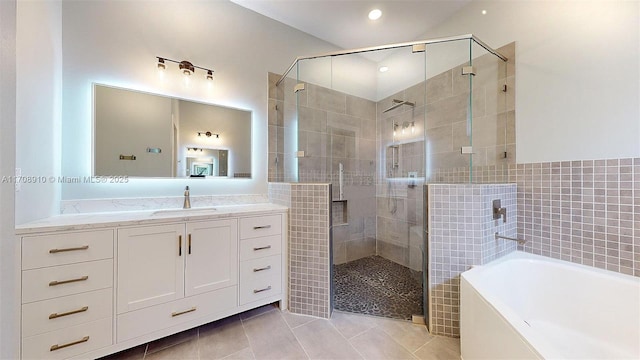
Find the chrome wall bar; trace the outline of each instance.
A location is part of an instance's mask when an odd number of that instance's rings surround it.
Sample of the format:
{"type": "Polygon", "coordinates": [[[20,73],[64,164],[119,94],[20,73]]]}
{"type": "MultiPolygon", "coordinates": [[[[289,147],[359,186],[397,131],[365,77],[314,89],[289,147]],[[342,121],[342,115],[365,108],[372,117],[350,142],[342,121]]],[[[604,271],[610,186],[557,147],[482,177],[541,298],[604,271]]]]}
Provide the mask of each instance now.
{"type": "Polygon", "coordinates": [[[496,240],[501,239],[509,240],[518,242],[519,245],[524,245],[526,242],[526,240],[517,239],[517,238],[508,237],[500,235],[499,234],[497,231],[494,235],[494,237],[496,240]]]}
{"type": "Polygon", "coordinates": [[[476,43],[504,61],[509,59],[490,47],[472,34],[466,34],[462,35],[433,39],[416,41],[390,44],[377,46],[335,51],[315,55],[305,56],[300,56],[296,58],[281,77],[276,83],[278,87],[288,74],[300,60],[305,60],[326,57],[339,56],[383,50],[405,47],[424,44],[424,45],[448,42],[470,39],[476,42],[476,43]]]}

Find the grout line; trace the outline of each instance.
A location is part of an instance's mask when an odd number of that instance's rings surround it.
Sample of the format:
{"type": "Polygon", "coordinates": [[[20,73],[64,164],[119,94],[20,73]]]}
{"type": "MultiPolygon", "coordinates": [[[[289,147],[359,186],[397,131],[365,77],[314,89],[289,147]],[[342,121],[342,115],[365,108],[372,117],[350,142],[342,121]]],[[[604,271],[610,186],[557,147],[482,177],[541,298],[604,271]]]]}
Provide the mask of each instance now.
{"type": "Polygon", "coordinates": [[[251,340],[248,335],[247,336],[246,329],[244,324],[244,320],[240,317],[239,316],[241,326],[242,326],[243,333],[249,345],[249,348],[251,352],[254,359],[256,359],[256,357],[251,340]]]}
{"type": "Polygon", "coordinates": [[[305,354],[307,358],[307,359],[311,359],[311,358],[308,353],[304,346],[300,341],[297,335],[292,330],[288,325],[288,324],[282,315],[281,313],[281,317],[283,321],[287,324],[287,327],[289,331],[294,337],[296,340],[296,341],[305,354]]]}
{"type": "MultiPolygon", "coordinates": [[[[365,359],[365,356],[352,344],[351,340],[344,335],[335,325],[329,318],[328,320],[329,324],[334,328],[339,335],[343,337],[349,346],[353,349],[360,355],[362,359],[365,359]]],[[[352,337],[352,339],[356,337],[357,335],[356,335],[352,337]]],[[[361,332],[364,333],[364,332],[365,331],[361,332]]]]}
{"type": "Polygon", "coordinates": [[[196,328],[196,347],[197,359],[200,359],[200,329],[202,325],[196,328]]]}
{"type": "Polygon", "coordinates": [[[433,341],[439,336],[437,335],[431,335],[430,333],[431,338],[427,342],[416,349],[413,353],[414,354],[418,352],[421,349],[432,342],[433,341]]]}

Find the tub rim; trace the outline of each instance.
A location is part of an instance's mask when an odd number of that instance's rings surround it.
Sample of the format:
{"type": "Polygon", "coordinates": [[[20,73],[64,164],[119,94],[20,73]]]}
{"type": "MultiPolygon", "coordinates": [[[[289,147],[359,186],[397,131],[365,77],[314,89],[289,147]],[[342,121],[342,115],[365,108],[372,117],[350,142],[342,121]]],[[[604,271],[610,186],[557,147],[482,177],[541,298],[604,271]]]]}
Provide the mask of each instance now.
{"type": "Polygon", "coordinates": [[[533,263],[551,263],[557,266],[561,266],[573,268],[595,274],[600,277],[604,277],[613,278],[624,283],[628,283],[636,286],[640,288],[640,278],[630,275],[558,259],[516,250],[502,257],[489,262],[487,264],[475,266],[461,274],[461,282],[467,283],[470,288],[480,299],[488,304],[492,310],[515,329],[516,333],[538,354],[543,358],[563,358],[564,354],[559,353],[555,346],[551,345],[538,331],[534,331],[512,308],[490,292],[482,292],[478,290],[478,282],[482,281],[483,272],[492,267],[511,261],[523,261],[533,263]]]}

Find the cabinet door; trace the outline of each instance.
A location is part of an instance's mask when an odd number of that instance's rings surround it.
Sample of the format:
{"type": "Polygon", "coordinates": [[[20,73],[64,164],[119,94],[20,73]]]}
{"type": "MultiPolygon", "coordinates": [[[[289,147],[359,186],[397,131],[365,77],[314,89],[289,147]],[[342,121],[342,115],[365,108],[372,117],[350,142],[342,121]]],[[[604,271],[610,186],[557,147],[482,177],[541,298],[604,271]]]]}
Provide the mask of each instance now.
{"type": "Polygon", "coordinates": [[[185,288],[186,297],[234,285],[238,283],[238,250],[237,219],[187,223],[187,230],[185,288]]]}
{"type": "Polygon", "coordinates": [[[117,306],[118,314],[178,299],[184,297],[184,260],[186,256],[185,247],[184,224],[176,224],[172,225],[165,225],[122,229],[118,229],[117,288],[117,306]]]}

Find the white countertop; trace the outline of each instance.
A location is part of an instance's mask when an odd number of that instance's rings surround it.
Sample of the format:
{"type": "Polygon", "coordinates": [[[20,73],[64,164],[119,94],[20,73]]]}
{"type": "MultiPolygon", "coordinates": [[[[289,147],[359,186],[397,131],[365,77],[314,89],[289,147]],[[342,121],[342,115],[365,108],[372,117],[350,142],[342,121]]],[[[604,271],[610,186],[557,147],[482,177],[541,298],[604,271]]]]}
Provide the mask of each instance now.
{"type": "Polygon", "coordinates": [[[185,210],[177,209],[162,209],[139,211],[126,211],[59,215],[31,222],[16,226],[16,235],[50,232],[95,229],[111,227],[119,227],[137,225],[143,225],[178,222],[221,219],[230,217],[260,215],[285,212],[288,208],[285,206],[268,203],[259,203],[257,204],[231,205],[215,206],[203,208],[194,208],[185,210]]]}

